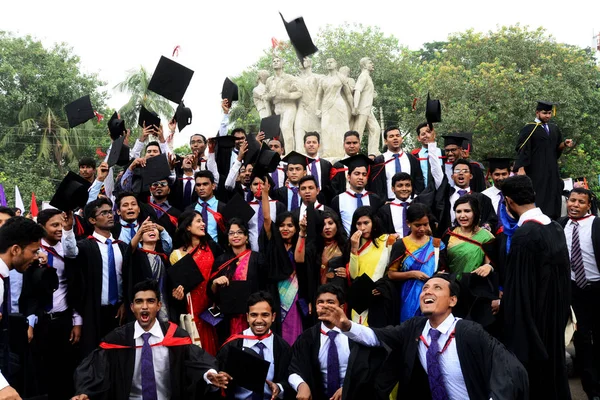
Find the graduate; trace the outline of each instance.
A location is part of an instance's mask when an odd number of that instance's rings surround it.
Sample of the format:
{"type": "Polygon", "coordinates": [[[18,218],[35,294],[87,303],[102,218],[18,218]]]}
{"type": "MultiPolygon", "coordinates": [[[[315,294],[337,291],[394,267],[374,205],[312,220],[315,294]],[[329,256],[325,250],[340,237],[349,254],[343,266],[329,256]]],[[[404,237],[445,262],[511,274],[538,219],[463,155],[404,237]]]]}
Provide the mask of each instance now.
{"type": "Polygon", "coordinates": [[[170,204],[168,198],[171,191],[168,180],[166,179],[162,179],[154,182],[150,185],[150,190],[151,196],[148,201],[148,205],[153,208],[157,217],[156,222],[165,229],[171,238],[174,236],[177,226],[177,218],[181,215],[181,211],[170,204]]]}
{"type": "Polygon", "coordinates": [[[222,245],[226,244],[226,239],[224,233],[225,226],[222,214],[227,203],[219,200],[215,195],[216,186],[214,174],[207,170],[196,172],[194,176],[195,184],[196,202],[189,205],[187,210],[193,209],[201,214],[206,226],[206,233],[211,236],[212,240],[222,245]]]}
{"type": "Polygon", "coordinates": [[[475,399],[527,399],[529,391],[527,373],[520,362],[499,342],[488,334],[476,323],[453,317],[453,310],[459,295],[459,285],[446,274],[436,274],[425,282],[420,295],[420,307],[424,317],[415,317],[400,325],[376,329],[371,329],[351,321],[346,317],[342,309],[332,304],[325,305],[319,319],[339,328],[348,339],[367,346],[388,346],[391,350],[390,357],[377,381],[378,392],[370,398],[386,398],[397,382],[400,388],[398,398],[415,399],[452,400],[475,399]]]}
{"type": "Polygon", "coordinates": [[[307,155],[310,159],[307,165],[307,174],[312,175],[316,178],[318,185],[323,197],[321,201],[326,204],[333,198],[330,178],[332,165],[329,161],[320,158],[319,154],[320,142],[320,135],[316,132],[307,132],[304,136],[304,148],[307,155]]]}
{"type": "Polygon", "coordinates": [[[301,154],[293,151],[283,158],[283,161],[287,163],[286,171],[287,183],[280,187],[273,190],[272,197],[285,205],[287,211],[293,211],[300,207],[301,203],[301,199],[298,186],[300,179],[306,175],[306,167],[308,162],[312,162],[312,160],[301,154]]]}
{"type": "MultiPolygon", "coordinates": [[[[272,180],[274,184],[273,188],[274,190],[284,186],[285,185],[286,175],[285,169],[286,163],[282,160],[274,171],[270,175],[272,180]]],[[[280,158],[284,159],[283,158],[285,154],[285,149],[282,144],[278,136],[269,140],[268,143],[269,149],[280,155],[280,158]]]]}
{"type": "Polygon", "coordinates": [[[518,219],[518,227],[513,235],[505,268],[504,292],[501,304],[504,315],[504,334],[506,347],[515,354],[527,369],[529,376],[531,397],[550,399],[570,399],[570,394],[565,361],[565,349],[564,332],[570,313],[571,274],[568,250],[563,229],[558,223],[554,222],[535,205],[535,195],[533,183],[528,176],[514,176],[505,180],[502,186],[502,190],[507,208],[514,217],[518,219]]]}
{"type": "MultiPolygon", "coordinates": [[[[323,320],[307,330],[297,339],[292,348],[292,358],[289,368],[289,384],[297,393],[296,399],[306,400],[310,399],[321,400],[362,399],[373,398],[375,386],[375,378],[387,354],[384,349],[372,351],[349,339],[332,323],[328,320],[323,320]]],[[[328,305],[341,310],[345,303],[344,295],[341,288],[330,283],[320,287],[317,293],[316,312],[320,320],[324,315],[323,306],[328,305]]]]}
{"type": "Polygon", "coordinates": [[[517,154],[513,170],[520,175],[528,175],[532,180],[535,192],[535,204],[539,206],[543,213],[554,219],[560,218],[561,202],[561,195],[564,184],[561,180],[557,161],[566,147],[573,147],[574,143],[572,139],[563,140],[561,131],[556,124],[549,122],[554,113],[554,103],[539,100],[535,112],[536,118],[521,129],[516,146],[517,154]]]}
{"type": "Polygon", "coordinates": [[[470,159],[470,155],[473,150],[473,133],[463,132],[458,133],[453,133],[452,136],[456,137],[463,138],[461,145],[462,150],[460,158],[465,159],[471,164],[472,168],[472,173],[473,177],[471,182],[472,190],[476,192],[481,192],[485,190],[487,186],[485,175],[485,168],[480,162],[470,159]]]}
{"type": "Polygon", "coordinates": [[[307,207],[311,204],[319,216],[324,212],[335,212],[331,208],[321,203],[319,200],[320,191],[317,185],[315,177],[311,175],[303,176],[298,183],[298,187],[301,200],[301,206],[292,211],[292,214],[297,221],[301,221],[306,215],[307,211],[307,207]]]}
{"type": "MultiPolygon", "coordinates": [[[[248,203],[254,211],[254,215],[248,220],[249,238],[250,246],[253,251],[259,251],[259,238],[262,234],[265,221],[263,217],[264,203],[263,198],[267,199],[269,204],[270,216],[271,221],[275,220],[279,214],[286,212],[286,208],[284,204],[269,197],[271,191],[270,178],[264,168],[258,164],[252,168],[250,191],[252,198],[248,203]],[[269,189],[266,192],[265,187],[269,189]]],[[[262,251],[265,249],[260,249],[262,251]]]]}
{"type": "MultiPolygon", "coordinates": [[[[412,149],[411,154],[419,161],[423,175],[424,181],[424,186],[427,187],[431,177],[430,165],[431,161],[429,156],[430,152],[429,147],[430,142],[436,144],[436,137],[437,135],[434,128],[433,123],[423,122],[416,127],[417,140],[421,143],[421,148],[412,149]]],[[[432,151],[434,158],[441,167],[443,164],[443,152],[436,146],[432,151]]]]}
{"type": "Polygon", "coordinates": [[[130,306],[136,320],[110,332],[103,340],[99,347],[83,360],[75,372],[75,394],[72,400],[104,399],[109,400],[124,400],[133,398],[154,399],[192,399],[201,398],[211,388],[225,388],[231,377],[224,372],[218,373],[216,360],[201,348],[193,344],[187,333],[172,323],[163,323],[156,318],[161,307],[160,292],[155,281],[148,280],[138,283],[134,288],[135,294],[130,306]]]}
{"type": "MultiPolygon", "coordinates": [[[[286,399],[294,398],[292,391],[287,381],[289,375],[288,370],[291,359],[291,347],[282,337],[272,332],[271,327],[276,318],[275,301],[269,292],[261,291],[252,294],[247,300],[247,311],[246,315],[248,328],[231,336],[221,348],[216,356],[221,370],[226,370],[226,366],[233,352],[231,348],[244,349],[250,349],[258,354],[263,359],[269,362],[264,389],[260,392],[253,392],[237,384],[235,377],[226,391],[226,398],[244,400],[258,398],[263,399],[267,398],[286,399]]],[[[252,377],[253,371],[244,371],[248,377],[252,377]]]]}
{"type": "Polygon", "coordinates": [[[501,186],[505,179],[510,176],[511,167],[510,169],[512,158],[505,158],[495,157],[493,158],[488,158],[489,166],[489,173],[493,181],[493,185],[482,192],[481,193],[487,196],[491,201],[497,216],[499,213],[499,205],[503,203],[504,199],[501,190],[501,186]]]}
{"type": "MultiPolygon", "coordinates": [[[[340,194],[347,190],[347,182],[346,178],[347,170],[347,166],[343,164],[339,161],[334,163],[330,175],[333,195],[335,196],[340,194]]],[[[360,151],[360,134],[356,131],[349,131],[344,134],[343,144],[345,155],[342,159],[343,159],[357,155],[360,151]]]]}

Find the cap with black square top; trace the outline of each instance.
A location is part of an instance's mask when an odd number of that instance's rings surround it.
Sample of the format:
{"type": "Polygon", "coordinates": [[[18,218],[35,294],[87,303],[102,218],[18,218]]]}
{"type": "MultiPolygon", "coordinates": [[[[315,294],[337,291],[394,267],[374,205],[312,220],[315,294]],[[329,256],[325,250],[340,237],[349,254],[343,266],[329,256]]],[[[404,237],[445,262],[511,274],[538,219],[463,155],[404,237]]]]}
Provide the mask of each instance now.
{"type": "Polygon", "coordinates": [[[73,128],[86,122],[91,119],[95,116],[92,104],[91,103],[90,96],[86,95],[66,105],[64,108],[67,115],[68,123],[70,128],[73,128]]]}
{"type": "Polygon", "coordinates": [[[441,104],[440,100],[431,100],[429,92],[427,96],[426,106],[426,110],[425,114],[428,124],[441,122],[441,104]]]}
{"type": "Polygon", "coordinates": [[[452,133],[452,136],[461,137],[463,138],[462,147],[464,150],[473,151],[473,133],[465,132],[460,132],[456,133],[452,133]]]}
{"type": "Polygon", "coordinates": [[[243,160],[245,165],[252,164],[256,162],[258,158],[259,153],[261,149],[261,145],[256,139],[256,135],[251,133],[246,136],[246,139],[248,146],[243,160]]]}
{"type": "Polygon", "coordinates": [[[447,136],[443,136],[444,142],[444,147],[452,145],[455,145],[461,147],[465,139],[464,137],[452,135],[445,135],[447,136]]]}
{"type": "Polygon", "coordinates": [[[190,292],[205,280],[195,261],[192,254],[188,253],[168,269],[168,274],[172,284],[175,288],[181,285],[186,293],[190,292]]]}
{"type": "Polygon", "coordinates": [[[281,160],[285,162],[289,165],[291,164],[294,165],[301,165],[305,167],[314,161],[312,158],[310,158],[303,154],[299,153],[295,151],[291,151],[281,160]]]}
{"type": "Polygon", "coordinates": [[[69,171],[67,175],[63,178],[50,202],[50,205],[62,211],[69,211],[85,207],[88,199],[88,190],[91,185],[91,183],[73,172],[69,171]]]}
{"type": "Polygon", "coordinates": [[[160,116],[155,112],[149,110],[142,105],[140,111],[138,121],[138,125],[141,127],[147,126],[145,127],[155,126],[156,129],[159,129],[161,122],[160,116]]]}
{"type": "Polygon", "coordinates": [[[149,83],[148,89],[178,104],[180,104],[192,78],[194,71],[162,55],[149,83]]]}
{"type": "Polygon", "coordinates": [[[33,289],[39,294],[51,294],[58,289],[59,285],[59,281],[56,269],[51,267],[43,267],[41,268],[37,267],[32,272],[32,277],[33,289]]]}
{"type": "Polygon", "coordinates": [[[277,138],[281,135],[280,124],[280,115],[276,114],[262,119],[260,125],[260,131],[265,132],[265,139],[272,139],[277,138]]]}
{"type": "Polygon", "coordinates": [[[353,282],[348,291],[348,303],[352,309],[354,309],[357,313],[361,313],[368,309],[371,305],[373,300],[373,291],[376,287],[376,286],[372,279],[365,273],[364,273],[353,282]]]}
{"type": "Polygon", "coordinates": [[[248,221],[254,216],[255,212],[253,208],[249,205],[239,193],[236,193],[227,203],[223,209],[222,214],[227,222],[233,218],[239,218],[244,221],[248,221]]]}
{"type": "Polygon", "coordinates": [[[270,365],[268,361],[261,359],[253,349],[245,347],[239,348],[235,346],[230,346],[227,355],[225,362],[224,371],[228,373],[233,379],[236,385],[257,393],[263,393],[265,383],[270,365]]]}
{"type": "Polygon", "coordinates": [[[538,100],[537,102],[536,111],[552,111],[558,103],[548,101],[538,100]]]}
{"type": "Polygon", "coordinates": [[[170,166],[166,154],[161,154],[154,157],[146,158],[146,167],[142,168],[141,169],[140,173],[142,177],[142,191],[148,191],[152,183],[165,179],[166,179],[170,176],[171,172],[170,166]]]}
{"type": "Polygon", "coordinates": [[[219,299],[220,297],[219,307],[224,314],[228,315],[245,314],[247,310],[247,301],[251,293],[250,283],[247,281],[235,281],[231,280],[227,286],[219,288],[219,299]]]}
{"type": "Polygon", "coordinates": [[[510,165],[513,160],[513,158],[501,157],[490,157],[485,160],[489,162],[489,170],[492,172],[496,170],[497,169],[509,169],[510,171],[510,165]]]}
{"type": "Polygon", "coordinates": [[[289,38],[301,63],[304,58],[316,53],[318,49],[314,44],[303,19],[303,17],[299,17],[289,22],[286,21],[281,13],[280,14],[289,38]]]}
{"type": "Polygon", "coordinates": [[[231,105],[233,101],[238,101],[238,86],[227,77],[226,77],[223,84],[222,91],[222,99],[227,99],[229,103],[229,105],[231,105]]]}
{"type": "Polygon", "coordinates": [[[264,166],[267,172],[274,172],[277,168],[281,160],[280,154],[269,149],[268,145],[263,144],[260,149],[257,159],[256,163],[260,165],[264,166]]]}
{"type": "Polygon", "coordinates": [[[191,109],[185,106],[183,100],[178,106],[174,118],[177,123],[180,133],[184,128],[192,123],[192,114],[191,109]]]}
{"type": "Polygon", "coordinates": [[[367,169],[375,163],[368,156],[359,153],[353,156],[338,161],[344,165],[348,166],[349,169],[353,169],[359,167],[366,167],[367,169]]]}
{"type": "Polygon", "coordinates": [[[124,143],[125,139],[125,136],[122,136],[117,139],[113,141],[108,158],[107,162],[109,167],[116,165],[123,166],[127,165],[129,161],[129,147],[124,143]]]}
{"type": "Polygon", "coordinates": [[[108,122],[108,127],[110,134],[111,139],[115,140],[121,136],[125,134],[125,121],[119,118],[117,112],[114,112],[108,122]]]}
{"type": "Polygon", "coordinates": [[[235,147],[236,137],[235,137],[231,135],[226,135],[222,136],[217,136],[211,139],[217,140],[216,141],[217,145],[223,148],[231,148],[235,147]]]}

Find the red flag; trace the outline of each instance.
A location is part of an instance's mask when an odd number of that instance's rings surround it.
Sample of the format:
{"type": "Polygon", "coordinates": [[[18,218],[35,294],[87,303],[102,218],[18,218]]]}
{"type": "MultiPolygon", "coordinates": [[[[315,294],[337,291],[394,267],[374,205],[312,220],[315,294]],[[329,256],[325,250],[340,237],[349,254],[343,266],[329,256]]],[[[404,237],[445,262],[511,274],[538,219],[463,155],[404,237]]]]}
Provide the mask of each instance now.
{"type": "Polygon", "coordinates": [[[32,192],[30,210],[30,212],[33,218],[38,216],[38,208],[35,195],[34,192],[32,192]]]}
{"type": "Polygon", "coordinates": [[[105,158],[107,154],[102,151],[100,147],[97,147],[96,152],[97,156],[100,158],[105,158]]]}
{"type": "Polygon", "coordinates": [[[416,111],[416,107],[418,100],[419,99],[415,97],[413,100],[412,105],[412,111],[416,111]]]}
{"type": "Polygon", "coordinates": [[[279,41],[274,37],[271,38],[272,45],[272,49],[274,49],[279,46],[279,41]]]}
{"type": "Polygon", "coordinates": [[[104,116],[96,111],[94,109],[94,114],[96,117],[98,121],[99,122],[103,120],[104,118],[104,116]]]}
{"type": "Polygon", "coordinates": [[[172,56],[173,57],[174,57],[178,56],[180,48],[179,44],[178,46],[177,44],[173,51],[172,56]]]}

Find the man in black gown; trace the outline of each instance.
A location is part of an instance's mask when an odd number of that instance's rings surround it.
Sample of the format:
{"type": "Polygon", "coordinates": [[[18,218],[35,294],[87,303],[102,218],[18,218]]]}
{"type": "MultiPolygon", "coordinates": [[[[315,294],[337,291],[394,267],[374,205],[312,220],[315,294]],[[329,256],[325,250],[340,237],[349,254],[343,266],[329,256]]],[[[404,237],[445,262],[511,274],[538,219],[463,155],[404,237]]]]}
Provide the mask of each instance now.
{"type": "Polygon", "coordinates": [[[558,223],[550,220],[534,203],[535,199],[534,188],[530,178],[526,176],[513,176],[505,180],[502,186],[502,191],[507,209],[518,221],[518,226],[513,235],[505,267],[504,293],[501,304],[504,313],[505,343],[508,349],[514,353],[528,370],[531,398],[550,399],[570,399],[570,394],[565,361],[565,349],[564,332],[570,312],[570,295],[571,281],[569,254],[563,229],[558,223]]]}
{"type": "Polygon", "coordinates": [[[560,177],[557,161],[565,147],[573,147],[573,142],[570,138],[563,141],[561,132],[557,125],[549,122],[553,114],[553,103],[539,101],[536,110],[536,117],[534,122],[529,123],[522,128],[516,146],[517,157],[515,163],[514,170],[520,175],[527,175],[531,178],[535,192],[535,203],[544,213],[554,220],[560,217],[561,207],[561,196],[563,188],[563,183],[560,177]]]}

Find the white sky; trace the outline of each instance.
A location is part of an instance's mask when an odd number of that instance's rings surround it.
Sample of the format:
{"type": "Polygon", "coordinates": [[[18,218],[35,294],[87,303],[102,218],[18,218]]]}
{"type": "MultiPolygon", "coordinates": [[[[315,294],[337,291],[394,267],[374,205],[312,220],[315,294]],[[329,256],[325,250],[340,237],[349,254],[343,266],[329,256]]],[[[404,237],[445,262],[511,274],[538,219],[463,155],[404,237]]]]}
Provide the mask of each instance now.
{"type": "MultiPolygon", "coordinates": [[[[193,112],[193,125],[176,136],[176,146],[186,143],[190,134],[196,131],[215,136],[220,120],[220,89],[225,76],[235,76],[257,60],[271,43],[271,38],[288,39],[278,12],[282,12],[288,21],[302,15],[312,35],[327,24],[338,25],[347,22],[378,26],[387,34],[392,34],[411,49],[419,49],[423,43],[445,40],[450,33],[473,29],[486,32],[499,26],[519,23],[534,28],[544,26],[558,41],[585,47],[594,45],[593,35],[600,30],[600,0],[549,1],[511,0],[488,2],[473,0],[441,1],[347,0],[343,1],[321,0],[284,1],[268,0],[247,1],[139,0],[101,0],[97,2],[83,2],[79,0],[3,0],[0,15],[0,29],[22,35],[31,34],[48,46],[55,42],[67,42],[80,57],[83,71],[98,73],[101,79],[108,82],[109,106],[118,108],[126,102],[127,96],[111,89],[126,76],[126,71],[144,66],[152,72],[161,55],[170,56],[176,45],[182,46],[176,61],[196,71],[183,101],[193,112]]],[[[64,99],[66,104],[74,99],[64,99]]]]}

